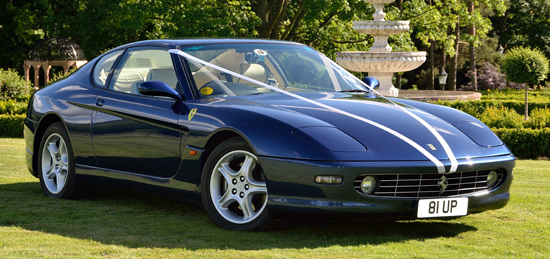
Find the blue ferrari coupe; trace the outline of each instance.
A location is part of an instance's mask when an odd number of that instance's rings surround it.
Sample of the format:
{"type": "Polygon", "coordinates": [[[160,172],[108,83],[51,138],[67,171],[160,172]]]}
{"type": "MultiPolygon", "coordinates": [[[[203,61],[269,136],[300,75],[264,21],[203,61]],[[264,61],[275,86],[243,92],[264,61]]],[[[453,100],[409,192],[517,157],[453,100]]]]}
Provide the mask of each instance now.
{"type": "Polygon", "coordinates": [[[432,104],[382,96],[375,91],[379,81],[369,77],[360,80],[317,51],[307,46],[292,42],[246,39],[183,39],[179,40],[154,40],[131,43],[111,50],[91,61],[69,76],[35,93],[31,99],[25,121],[26,161],[31,174],[39,178],[44,195],[51,198],[76,199],[94,197],[102,187],[120,188],[174,198],[201,205],[216,225],[225,229],[249,231],[265,230],[276,222],[302,219],[325,220],[454,218],[504,207],[509,201],[515,158],[501,140],[485,125],[470,115],[454,109],[432,104]]]}

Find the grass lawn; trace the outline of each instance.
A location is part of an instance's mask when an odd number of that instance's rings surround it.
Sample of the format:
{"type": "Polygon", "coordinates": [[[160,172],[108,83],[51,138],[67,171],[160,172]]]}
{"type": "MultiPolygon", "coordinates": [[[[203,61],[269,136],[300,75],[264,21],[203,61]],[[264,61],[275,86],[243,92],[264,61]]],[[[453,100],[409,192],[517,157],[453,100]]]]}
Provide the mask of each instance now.
{"type": "Polygon", "coordinates": [[[24,163],[24,140],[0,138],[0,258],[42,257],[115,258],[183,258],[211,257],[218,258],[453,258],[505,257],[550,258],[550,161],[518,161],[513,185],[511,202],[503,209],[446,221],[436,220],[424,220],[393,222],[324,224],[320,225],[284,225],[268,232],[252,233],[233,232],[220,229],[211,222],[204,211],[193,206],[167,199],[115,190],[103,190],[99,199],[78,201],[48,199],[43,196],[38,180],[29,174],[24,163]]]}

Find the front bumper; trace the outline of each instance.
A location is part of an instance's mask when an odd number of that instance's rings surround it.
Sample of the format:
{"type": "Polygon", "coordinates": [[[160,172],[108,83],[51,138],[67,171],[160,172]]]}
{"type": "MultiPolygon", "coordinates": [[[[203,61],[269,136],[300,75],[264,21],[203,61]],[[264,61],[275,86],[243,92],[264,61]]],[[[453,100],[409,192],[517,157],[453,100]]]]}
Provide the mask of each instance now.
{"type": "MultiPolygon", "coordinates": [[[[305,161],[259,157],[265,176],[268,192],[268,210],[272,217],[282,219],[301,219],[308,218],[336,220],[353,218],[416,219],[418,203],[421,198],[403,198],[364,196],[355,191],[353,179],[365,174],[397,174],[437,173],[435,166],[429,161],[356,162],[335,162],[305,161]],[[343,182],[338,185],[327,185],[313,183],[316,175],[337,175],[343,177],[343,182]]],[[[454,196],[454,197],[468,197],[468,214],[503,208],[508,203],[510,196],[509,191],[513,177],[512,171],[515,165],[515,157],[511,155],[459,160],[459,166],[457,172],[496,169],[504,170],[504,180],[497,188],[489,191],[454,196]]],[[[451,163],[442,162],[449,168],[451,163]]]]}
{"type": "Polygon", "coordinates": [[[38,128],[38,123],[31,120],[27,118],[25,118],[24,123],[24,136],[26,148],[25,156],[26,160],[26,163],[29,171],[33,176],[37,177],[33,162],[34,160],[34,149],[35,142],[34,144],[36,128],[38,128]]]}

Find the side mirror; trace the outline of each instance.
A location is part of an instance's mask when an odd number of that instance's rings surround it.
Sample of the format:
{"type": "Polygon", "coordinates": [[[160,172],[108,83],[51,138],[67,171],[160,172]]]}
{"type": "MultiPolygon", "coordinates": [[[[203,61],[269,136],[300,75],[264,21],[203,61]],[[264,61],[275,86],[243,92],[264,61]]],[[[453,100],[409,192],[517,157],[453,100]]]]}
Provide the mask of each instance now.
{"type": "Polygon", "coordinates": [[[372,89],[377,89],[380,85],[380,84],[379,80],[373,77],[366,76],[361,80],[366,84],[372,89]]]}
{"type": "Polygon", "coordinates": [[[170,97],[177,100],[181,100],[183,99],[181,95],[176,91],[169,86],[164,82],[160,81],[148,81],[141,83],[138,87],[139,93],[144,94],[142,95],[159,96],[163,96],[170,97]]]}

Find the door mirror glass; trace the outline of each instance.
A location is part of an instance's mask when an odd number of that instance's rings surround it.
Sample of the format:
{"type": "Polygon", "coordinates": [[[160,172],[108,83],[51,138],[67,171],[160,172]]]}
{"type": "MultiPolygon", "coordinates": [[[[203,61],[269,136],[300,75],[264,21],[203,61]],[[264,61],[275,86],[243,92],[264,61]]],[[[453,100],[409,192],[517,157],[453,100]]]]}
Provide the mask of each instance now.
{"type": "Polygon", "coordinates": [[[371,89],[377,89],[380,85],[380,83],[376,78],[367,76],[362,79],[363,82],[369,86],[370,86],[371,89]]]}
{"type": "Polygon", "coordinates": [[[160,81],[147,81],[139,84],[138,89],[140,94],[144,95],[153,96],[163,96],[170,97],[177,100],[182,100],[182,96],[176,91],[169,86],[169,85],[164,82],[160,81]]]}

